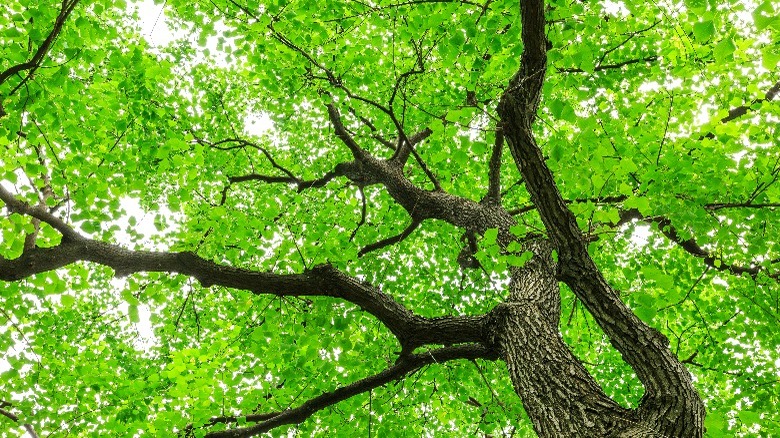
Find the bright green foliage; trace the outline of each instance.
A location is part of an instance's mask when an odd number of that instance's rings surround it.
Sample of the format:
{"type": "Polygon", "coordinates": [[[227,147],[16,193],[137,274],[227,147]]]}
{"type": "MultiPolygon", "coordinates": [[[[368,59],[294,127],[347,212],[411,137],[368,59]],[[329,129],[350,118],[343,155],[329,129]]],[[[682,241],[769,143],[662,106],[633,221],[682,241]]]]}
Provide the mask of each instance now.
{"type": "MultiPolygon", "coordinates": [[[[494,229],[478,237],[480,269],[463,271],[456,260],[464,244],[462,231],[442,222],[426,221],[404,241],[358,258],[360,248],[404,231],[411,219],[378,184],[362,189],[339,177],[322,187],[298,191],[295,184],[229,181],[251,173],[284,177],[283,167],[302,180],[318,179],[352,157],[335,136],[324,104],[334,102],[355,139],[370,152],[385,159],[393,153],[373,137],[396,141],[396,125],[368,99],[391,109],[409,136],[429,127],[434,133],[416,148],[445,191],[480,201],[488,188],[488,163],[495,138],[497,99],[518,67],[521,52],[518,1],[477,2],[215,1],[167,0],[157,26],[169,25],[181,38],[154,47],[139,34],[138,20],[153,21],[157,8],[136,12],[122,0],[78,4],[38,70],[16,90],[26,74],[14,75],[0,86],[0,183],[31,204],[39,203],[38,191],[48,183],[54,195],[43,201],[82,234],[130,248],[190,251],[221,264],[281,273],[299,272],[326,261],[375,285],[423,316],[482,314],[506,298],[505,270],[527,262],[527,252],[499,253],[494,229]],[[267,131],[247,131],[247,118],[269,117],[272,125],[267,131]],[[237,136],[255,143],[259,148],[212,143],[237,136]],[[360,225],[363,198],[368,205],[364,223],[360,225]]],[[[536,129],[548,162],[582,229],[593,237],[592,256],[637,315],[670,337],[672,351],[687,363],[707,405],[707,436],[771,436],[780,430],[780,330],[780,287],[777,276],[780,253],[780,104],[765,97],[780,77],[780,2],[586,2],[556,0],[548,3],[549,70],[536,129]],[[709,255],[697,258],[681,244],[691,239],[709,255]],[[744,106],[745,115],[722,123],[731,109],[744,106]],[[756,276],[732,274],[732,267],[755,268],[756,276]],[[644,220],[622,220],[635,209],[644,220]]],[[[29,423],[43,436],[168,436],[216,416],[281,410],[379,371],[396,360],[398,348],[391,333],[358,307],[327,298],[277,298],[217,287],[204,288],[193,279],[167,274],[137,274],[117,280],[110,269],[78,262],[67,268],[0,285],[0,400],[12,401],[19,424],[0,416],[0,437],[25,436],[21,423],[29,423]]],[[[501,362],[463,361],[427,367],[403,381],[349,399],[272,436],[391,436],[528,436],[533,432],[501,362]]],[[[641,398],[641,386],[572,293],[563,289],[561,332],[610,396],[629,407],[641,398]]],[[[58,12],[57,2],[6,0],[0,8],[0,71],[25,61],[46,37],[58,12]]],[[[518,210],[518,234],[545,232],[526,192],[511,157],[505,154],[502,169],[505,208],[518,210]]],[[[35,230],[31,218],[14,214],[0,218],[0,255],[8,260],[22,255],[25,235],[35,230]]],[[[61,235],[43,224],[36,244],[42,247],[57,245],[61,235]]],[[[407,168],[411,181],[430,189],[431,185],[412,157],[407,168]]]]}

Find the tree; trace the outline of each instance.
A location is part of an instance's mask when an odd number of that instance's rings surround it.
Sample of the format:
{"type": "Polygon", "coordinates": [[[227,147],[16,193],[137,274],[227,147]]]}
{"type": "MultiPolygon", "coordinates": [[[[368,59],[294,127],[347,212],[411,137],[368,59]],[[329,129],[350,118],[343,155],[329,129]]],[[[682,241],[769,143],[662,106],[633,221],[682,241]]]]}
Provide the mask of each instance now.
{"type": "Polygon", "coordinates": [[[164,19],[180,36],[168,46],[150,46],[134,27],[139,15],[121,1],[11,0],[0,14],[0,198],[7,214],[0,219],[0,370],[0,436],[174,436],[241,437],[272,435],[464,436],[625,437],[763,436],[780,429],[777,386],[780,366],[780,287],[778,115],[779,3],[693,1],[636,5],[620,2],[458,0],[276,2],[167,0],[164,19]],[[264,116],[273,126],[261,132],[246,127],[264,116]]]}

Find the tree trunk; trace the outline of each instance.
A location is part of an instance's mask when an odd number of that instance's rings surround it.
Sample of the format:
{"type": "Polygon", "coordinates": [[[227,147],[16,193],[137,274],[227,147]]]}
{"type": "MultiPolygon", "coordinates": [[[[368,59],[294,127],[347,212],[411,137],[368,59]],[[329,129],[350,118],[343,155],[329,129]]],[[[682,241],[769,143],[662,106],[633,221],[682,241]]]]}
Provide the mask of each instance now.
{"type": "Polygon", "coordinates": [[[560,313],[560,298],[554,263],[550,254],[552,249],[547,241],[537,240],[527,246],[535,255],[525,266],[512,272],[509,299],[493,310],[489,338],[505,361],[516,392],[520,397],[537,433],[541,437],[696,437],[701,436],[701,418],[682,421],[669,421],[668,417],[678,418],[677,414],[685,412],[701,412],[697,407],[700,402],[696,394],[679,394],[675,397],[666,396],[661,398],[644,397],[639,409],[631,410],[620,406],[608,397],[564,342],[558,328],[560,313]]]}
{"type": "Polygon", "coordinates": [[[621,300],[618,292],[611,288],[591,258],[575,217],[565,204],[534,136],[533,128],[546,74],[548,43],[545,30],[545,6],[543,0],[524,0],[520,2],[522,24],[521,35],[524,47],[519,68],[502,97],[498,107],[502,130],[512,156],[526,183],[526,187],[546,229],[552,248],[536,242],[529,247],[536,254],[528,265],[512,273],[510,299],[495,312],[496,321],[492,338],[506,362],[516,391],[521,398],[538,434],[542,437],[629,437],[652,436],[699,438],[703,432],[704,407],[688,372],[668,347],[668,340],[660,333],[640,320],[621,300]],[[645,393],[636,411],[623,409],[607,397],[562,341],[557,326],[560,310],[557,280],[565,282],[583,303],[623,358],[633,368],[644,387],[645,393]],[[555,267],[549,254],[552,249],[557,250],[559,266],[555,267]]]}
{"type": "Polygon", "coordinates": [[[526,411],[540,437],[604,437],[633,414],[612,401],[603,391],[565,344],[558,329],[560,313],[560,296],[549,243],[539,240],[528,243],[528,249],[534,252],[534,257],[523,267],[512,272],[509,299],[493,311],[494,321],[490,338],[506,362],[515,390],[522,400],[526,411]]]}

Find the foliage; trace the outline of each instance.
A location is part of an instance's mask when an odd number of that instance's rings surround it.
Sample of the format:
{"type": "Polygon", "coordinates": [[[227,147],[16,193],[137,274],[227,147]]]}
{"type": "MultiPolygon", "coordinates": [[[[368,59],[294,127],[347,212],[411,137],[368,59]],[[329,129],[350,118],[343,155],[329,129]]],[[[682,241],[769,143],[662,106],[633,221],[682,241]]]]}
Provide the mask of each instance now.
{"type": "MultiPolygon", "coordinates": [[[[218,265],[283,275],[309,273],[325,263],[377,288],[421,317],[482,315],[507,299],[508,268],[525,264],[532,254],[499,245],[498,229],[470,232],[444,220],[413,217],[388,187],[343,164],[356,160],[337,124],[371,156],[390,159],[408,141],[416,142],[403,172],[410,184],[479,202],[488,194],[499,118],[495,107],[521,63],[520,14],[517,1],[256,2],[252,0],[166,1],[157,26],[171,26],[177,38],[165,45],[153,45],[142,37],[136,23],[152,14],[119,0],[77,1],[8,0],[0,16],[0,184],[22,207],[1,196],[9,213],[0,219],[0,262],[20,259],[35,248],[55,247],[67,239],[52,216],[80,235],[130,250],[194,254],[218,265]],[[465,269],[464,248],[471,249],[478,269],[465,269]],[[269,129],[251,129],[249,121],[270,118],[269,129]]],[[[707,436],[768,436],[779,429],[780,323],[780,217],[780,123],[778,68],[780,57],[780,3],[691,1],[673,3],[587,2],[554,0],[547,3],[548,70],[534,131],[561,193],[589,241],[589,253],[635,314],[670,338],[670,348],[689,369],[707,407],[707,436]]],[[[198,436],[230,425],[252,423],[252,415],[282,411],[403,362],[396,334],[369,310],[333,295],[253,290],[168,272],[127,272],[82,260],[17,279],[0,263],[0,319],[0,437],[22,436],[26,429],[53,436],[165,436],[188,431],[198,436]]],[[[501,362],[485,358],[437,363],[422,362],[427,345],[419,345],[416,372],[329,406],[299,424],[273,430],[274,436],[422,436],[529,435],[534,432],[501,362]]],[[[578,299],[563,287],[560,330],[565,340],[608,394],[627,408],[639,404],[643,387],[578,299]]],[[[516,218],[515,236],[547,233],[510,153],[492,168],[502,179],[502,206],[516,218]]]]}

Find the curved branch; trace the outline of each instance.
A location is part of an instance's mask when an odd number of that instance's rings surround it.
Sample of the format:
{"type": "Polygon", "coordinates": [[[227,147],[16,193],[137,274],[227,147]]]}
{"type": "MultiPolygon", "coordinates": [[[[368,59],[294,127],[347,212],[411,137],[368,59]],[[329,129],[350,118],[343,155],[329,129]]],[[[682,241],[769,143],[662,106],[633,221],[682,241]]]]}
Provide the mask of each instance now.
{"type": "Polygon", "coordinates": [[[240,138],[228,138],[213,142],[208,141],[198,137],[193,133],[196,142],[202,145],[224,151],[228,151],[238,149],[243,149],[247,147],[250,147],[259,151],[267,158],[272,167],[278,169],[292,179],[297,180],[293,173],[284,167],[278,164],[268,150],[253,142],[240,138]],[[228,144],[235,144],[230,146],[225,146],[228,144]]]}
{"type": "Polygon", "coordinates": [[[361,249],[358,253],[358,258],[368,253],[400,242],[405,239],[420,225],[421,221],[414,220],[399,234],[368,245],[361,249]]]}
{"type": "Polygon", "coordinates": [[[780,81],[778,81],[766,92],[763,98],[753,100],[750,105],[743,105],[730,109],[727,116],[723,117],[720,121],[722,124],[736,119],[746,114],[750,111],[752,106],[759,103],[772,101],[780,92],[780,81]]]}
{"type": "Polygon", "coordinates": [[[649,26],[639,30],[627,33],[630,35],[621,42],[616,45],[605,51],[599,59],[597,65],[602,65],[608,55],[613,52],[624,46],[635,37],[652,29],[662,22],[662,20],[657,20],[649,26]]]}
{"type": "MultiPolygon", "coordinates": [[[[720,123],[726,123],[739,118],[747,114],[751,111],[753,111],[753,105],[772,101],[780,94],[780,81],[778,81],[765,93],[764,97],[752,100],[750,104],[742,105],[737,107],[731,108],[726,116],[720,119],[720,123]]],[[[700,141],[706,138],[711,139],[715,139],[715,133],[711,131],[700,135],[697,139],[700,141]]]]}
{"type": "MultiPolygon", "coordinates": [[[[259,435],[279,426],[301,423],[317,412],[323,409],[362,393],[366,392],[409,375],[427,365],[461,359],[472,360],[479,358],[488,359],[495,359],[494,353],[480,345],[465,345],[441,348],[427,352],[405,356],[401,357],[395,364],[378,373],[360,380],[348,385],[312,398],[296,408],[286,410],[281,412],[268,414],[261,414],[261,423],[249,427],[208,433],[204,437],[211,438],[245,438],[259,435]],[[271,419],[264,419],[271,415],[271,419]]],[[[227,422],[216,418],[213,422],[227,422]]],[[[221,418],[227,420],[229,416],[221,418]]]]}
{"type": "Polygon", "coordinates": [[[5,408],[12,408],[13,404],[4,400],[0,400],[0,415],[5,417],[18,424],[20,424],[31,438],[40,438],[34,427],[28,423],[20,423],[19,417],[5,408]]]}
{"type": "Polygon", "coordinates": [[[640,220],[644,222],[657,224],[659,231],[668,239],[686,252],[695,257],[703,259],[705,265],[713,269],[723,272],[728,272],[736,276],[740,276],[746,274],[753,278],[763,272],[770,278],[780,281],[780,272],[771,273],[765,268],[758,265],[754,265],[747,267],[727,262],[715,256],[699,244],[694,237],[686,239],[681,236],[676,227],[673,226],[671,220],[663,216],[654,216],[650,217],[642,215],[637,209],[632,209],[621,212],[620,219],[620,223],[625,223],[632,220],[640,220]]]}
{"type": "MultiPolygon", "coordinates": [[[[654,62],[658,60],[657,56],[653,55],[635,59],[628,60],[612,64],[608,64],[598,65],[594,68],[594,71],[600,71],[609,70],[620,69],[625,66],[634,64],[643,63],[650,63],[654,62]]],[[[556,71],[560,73],[585,73],[586,71],[580,68],[556,68],[556,71]]]]}
{"type": "Polygon", "coordinates": [[[0,184],[0,199],[4,202],[7,209],[12,213],[17,213],[23,215],[27,215],[48,224],[61,233],[64,240],[68,240],[75,241],[83,238],[61,219],[48,211],[42,206],[32,206],[25,202],[19,200],[0,184]]]}
{"type": "Polygon", "coordinates": [[[319,178],[311,180],[302,180],[294,176],[273,176],[254,173],[238,176],[232,176],[228,178],[229,183],[238,183],[250,181],[258,181],[268,183],[279,183],[294,184],[297,188],[298,192],[313,188],[321,188],[336,177],[343,176],[343,172],[338,167],[332,171],[327,172],[326,174],[319,178]]]}
{"type": "Polygon", "coordinates": [[[381,290],[347,275],[329,265],[321,265],[299,274],[277,274],[222,265],[206,260],[191,252],[168,252],[134,251],[118,246],[81,237],[78,241],[68,241],[52,248],[35,248],[12,260],[0,257],[0,280],[15,281],[43,272],[54,270],[79,261],[89,261],[112,268],[118,277],[140,272],[159,272],[184,275],[197,279],[204,287],[219,286],[248,291],[258,295],[265,294],[280,296],[321,296],[337,298],[353,303],[382,322],[398,339],[404,351],[411,351],[417,347],[431,343],[445,344],[480,342],[482,338],[482,317],[470,317],[423,318],[415,314],[381,290]]]}
{"type": "Polygon", "coordinates": [[[47,37],[38,48],[33,56],[30,60],[20,64],[14,65],[1,72],[0,73],[0,86],[12,76],[23,71],[29,71],[23,80],[9,95],[9,96],[33,75],[39,67],[50,50],[54,42],[61,32],[64,25],[70,15],[80,0],[63,0],[60,11],[56,18],[53,26],[47,37]]]}

